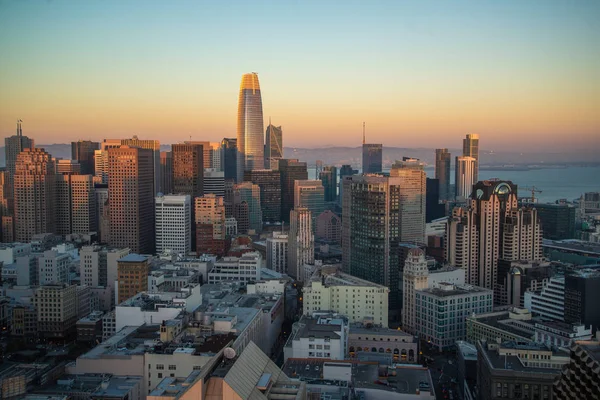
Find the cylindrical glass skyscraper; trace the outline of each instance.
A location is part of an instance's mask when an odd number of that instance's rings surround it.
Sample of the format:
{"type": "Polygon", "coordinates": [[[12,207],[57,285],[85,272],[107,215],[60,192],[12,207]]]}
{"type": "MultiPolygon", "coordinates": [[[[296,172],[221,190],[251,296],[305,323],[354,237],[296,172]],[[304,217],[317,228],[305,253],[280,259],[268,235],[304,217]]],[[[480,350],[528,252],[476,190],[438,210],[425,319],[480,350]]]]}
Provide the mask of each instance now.
{"type": "Polygon", "coordinates": [[[262,102],[258,76],[256,73],[248,73],[243,75],[240,87],[238,107],[237,136],[237,181],[242,183],[244,175],[244,171],[264,169],[264,140],[263,117],[262,102]]]}

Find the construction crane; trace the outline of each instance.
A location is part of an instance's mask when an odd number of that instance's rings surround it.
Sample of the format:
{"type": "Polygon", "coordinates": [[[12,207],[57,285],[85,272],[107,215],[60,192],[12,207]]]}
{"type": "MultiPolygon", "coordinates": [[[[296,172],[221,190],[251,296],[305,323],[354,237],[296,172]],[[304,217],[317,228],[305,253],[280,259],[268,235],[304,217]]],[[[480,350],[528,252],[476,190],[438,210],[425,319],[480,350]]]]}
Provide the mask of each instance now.
{"type": "Polygon", "coordinates": [[[532,186],[530,187],[522,187],[521,189],[532,192],[531,193],[531,203],[535,203],[535,193],[542,193],[541,189],[540,191],[536,186],[532,186]]]}

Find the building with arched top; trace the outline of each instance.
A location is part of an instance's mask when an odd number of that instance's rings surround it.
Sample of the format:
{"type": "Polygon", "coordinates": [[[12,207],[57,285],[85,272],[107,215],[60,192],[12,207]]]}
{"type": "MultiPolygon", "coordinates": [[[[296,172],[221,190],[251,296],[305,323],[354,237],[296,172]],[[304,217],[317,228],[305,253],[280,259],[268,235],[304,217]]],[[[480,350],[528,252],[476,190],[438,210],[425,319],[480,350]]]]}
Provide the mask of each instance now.
{"type": "Polygon", "coordinates": [[[247,73],[242,76],[240,87],[238,105],[237,138],[237,182],[243,181],[244,171],[249,171],[257,169],[264,169],[264,137],[263,118],[262,101],[258,75],[255,73],[247,73]]]}

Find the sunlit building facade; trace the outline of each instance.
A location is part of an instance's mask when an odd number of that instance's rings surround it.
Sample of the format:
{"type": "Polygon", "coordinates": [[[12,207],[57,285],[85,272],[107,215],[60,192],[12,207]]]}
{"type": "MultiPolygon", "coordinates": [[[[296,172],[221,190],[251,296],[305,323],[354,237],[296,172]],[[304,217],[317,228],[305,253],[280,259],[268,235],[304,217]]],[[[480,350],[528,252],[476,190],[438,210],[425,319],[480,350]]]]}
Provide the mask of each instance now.
{"type": "Polygon", "coordinates": [[[243,181],[244,171],[264,168],[264,135],[262,101],[260,87],[257,73],[247,73],[242,76],[240,87],[238,106],[237,137],[237,182],[243,181]]]}

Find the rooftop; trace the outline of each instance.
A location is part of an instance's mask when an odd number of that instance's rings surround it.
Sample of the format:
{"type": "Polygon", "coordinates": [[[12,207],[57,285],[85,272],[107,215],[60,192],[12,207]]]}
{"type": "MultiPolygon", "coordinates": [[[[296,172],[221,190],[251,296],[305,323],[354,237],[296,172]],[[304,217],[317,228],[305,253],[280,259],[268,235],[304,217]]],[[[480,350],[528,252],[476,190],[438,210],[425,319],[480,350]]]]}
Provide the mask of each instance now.
{"type": "Polygon", "coordinates": [[[456,285],[445,283],[440,283],[438,287],[428,288],[417,291],[418,292],[425,293],[440,297],[445,297],[461,295],[467,294],[478,293],[491,292],[491,290],[482,287],[470,285],[456,285]]]}
{"type": "Polygon", "coordinates": [[[64,395],[68,394],[81,396],[84,393],[86,397],[99,396],[120,398],[125,396],[136,386],[141,385],[141,377],[137,376],[115,376],[107,374],[83,374],[81,375],[64,375],[52,385],[48,386],[36,391],[36,394],[50,395],[64,395]]]}
{"type": "Polygon", "coordinates": [[[387,328],[377,327],[366,327],[361,324],[350,324],[349,334],[372,334],[394,336],[403,337],[408,339],[409,337],[415,343],[417,339],[414,336],[404,331],[400,330],[387,328]]]}
{"type": "Polygon", "coordinates": [[[126,358],[136,355],[142,355],[159,341],[160,336],[159,329],[159,325],[152,325],[150,326],[144,325],[140,327],[126,327],[121,330],[80,357],[86,359],[90,358],[92,359],[108,357],[122,357],[126,358]]]}
{"type": "Polygon", "coordinates": [[[600,256],[600,243],[596,243],[578,240],[574,239],[556,240],[542,239],[542,246],[545,247],[570,252],[580,253],[584,253],[590,256],[600,256]]]}
{"type": "Polygon", "coordinates": [[[468,318],[480,323],[505,331],[511,334],[519,336],[525,339],[530,339],[535,335],[534,327],[535,320],[510,319],[510,311],[502,311],[476,315],[468,318]]]}
{"type": "Polygon", "coordinates": [[[353,276],[342,272],[341,271],[338,265],[324,265],[321,267],[317,268],[311,277],[311,281],[309,286],[314,282],[324,282],[324,286],[362,286],[378,288],[387,290],[387,287],[370,282],[353,276]]]}
{"type": "Polygon", "coordinates": [[[496,345],[492,349],[486,341],[479,341],[478,348],[482,350],[482,355],[488,362],[493,369],[500,370],[510,370],[525,373],[547,374],[551,377],[555,377],[560,373],[560,369],[545,368],[525,366],[521,361],[517,355],[508,355],[500,350],[507,349],[530,351],[541,351],[552,352],[552,356],[564,356],[568,361],[568,353],[555,351],[542,344],[538,344],[531,342],[525,344],[513,342],[503,342],[500,346],[496,345]]]}
{"type": "Polygon", "coordinates": [[[131,253],[117,260],[119,262],[128,262],[137,263],[144,262],[148,260],[148,257],[146,256],[141,255],[133,253],[131,253]]]}
{"type": "Polygon", "coordinates": [[[100,311],[92,311],[91,313],[84,317],[79,320],[78,323],[94,323],[100,320],[102,320],[103,315],[104,317],[104,312],[100,311]]]}
{"type": "Polygon", "coordinates": [[[150,396],[175,397],[186,389],[197,379],[201,372],[199,371],[193,371],[188,377],[184,378],[180,378],[168,377],[162,380],[158,385],[149,395],[150,396]]]}

